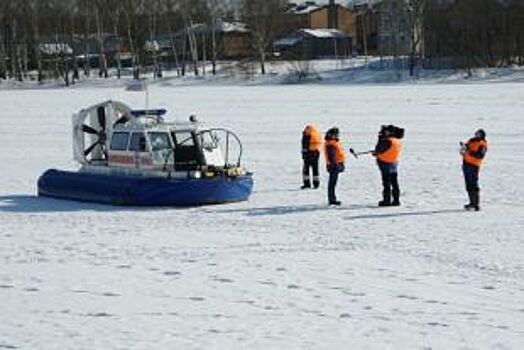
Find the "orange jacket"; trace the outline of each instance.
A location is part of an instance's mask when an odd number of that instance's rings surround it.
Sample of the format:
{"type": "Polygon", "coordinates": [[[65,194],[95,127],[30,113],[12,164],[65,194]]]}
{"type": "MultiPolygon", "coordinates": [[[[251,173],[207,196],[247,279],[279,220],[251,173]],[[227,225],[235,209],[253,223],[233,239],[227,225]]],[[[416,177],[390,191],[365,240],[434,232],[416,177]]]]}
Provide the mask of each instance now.
{"type": "Polygon", "coordinates": [[[325,157],[326,163],[327,166],[343,163],[345,162],[346,156],[345,152],[341,144],[338,140],[330,139],[325,141],[324,148],[325,157]],[[329,158],[329,153],[328,148],[333,147],[335,151],[335,155],[334,164],[332,164],[329,158]]]}
{"type": "Polygon", "coordinates": [[[382,153],[377,154],[377,159],[383,162],[388,163],[397,163],[400,159],[400,155],[402,148],[402,144],[401,142],[398,138],[390,137],[388,139],[391,143],[391,147],[386,151],[382,153]]]}
{"type": "Polygon", "coordinates": [[[314,126],[310,125],[308,125],[304,130],[303,134],[307,137],[309,137],[309,151],[316,151],[320,152],[322,147],[322,139],[320,131],[314,126]]]}
{"type": "Polygon", "coordinates": [[[473,165],[480,168],[482,164],[484,156],[487,151],[487,141],[482,139],[473,138],[469,140],[466,144],[466,151],[463,156],[464,162],[468,164],[473,165]]]}

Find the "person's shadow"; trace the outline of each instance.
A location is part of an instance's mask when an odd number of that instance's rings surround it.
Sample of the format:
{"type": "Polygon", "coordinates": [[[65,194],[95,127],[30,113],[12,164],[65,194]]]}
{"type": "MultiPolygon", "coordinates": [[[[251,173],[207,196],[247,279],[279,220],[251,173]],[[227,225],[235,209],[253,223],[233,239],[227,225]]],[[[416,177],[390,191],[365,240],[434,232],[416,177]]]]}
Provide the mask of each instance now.
{"type": "Polygon", "coordinates": [[[306,204],[304,205],[284,205],[261,207],[233,209],[229,209],[209,210],[210,213],[223,214],[243,213],[248,216],[280,216],[284,215],[304,213],[321,211],[332,210],[353,210],[375,208],[367,205],[353,205],[334,208],[330,208],[325,204],[306,204]]]}
{"type": "Polygon", "coordinates": [[[330,208],[325,204],[306,204],[304,205],[284,205],[263,207],[210,210],[206,212],[217,214],[229,214],[242,213],[248,216],[280,216],[304,213],[320,212],[328,210],[333,210],[336,212],[346,212],[364,210],[373,210],[382,211],[379,213],[373,213],[349,216],[343,217],[343,219],[348,220],[385,219],[399,217],[424,216],[449,214],[460,213],[464,213],[463,209],[441,209],[437,210],[409,211],[406,210],[401,212],[384,212],[390,208],[380,208],[374,205],[352,205],[335,208],[330,208]]]}
{"type": "Polygon", "coordinates": [[[446,214],[463,213],[466,211],[462,209],[441,209],[439,210],[429,210],[421,211],[401,212],[389,213],[371,214],[357,215],[345,217],[346,220],[354,220],[377,219],[381,219],[402,217],[423,216],[429,216],[446,214]]]}

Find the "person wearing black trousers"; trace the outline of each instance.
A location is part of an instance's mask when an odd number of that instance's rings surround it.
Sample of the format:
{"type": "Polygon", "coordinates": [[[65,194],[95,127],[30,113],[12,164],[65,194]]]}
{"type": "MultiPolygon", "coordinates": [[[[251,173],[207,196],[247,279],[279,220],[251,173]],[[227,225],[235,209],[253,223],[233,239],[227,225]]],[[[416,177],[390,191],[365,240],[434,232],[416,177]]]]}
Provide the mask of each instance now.
{"type": "Polygon", "coordinates": [[[398,182],[398,165],[402,148],[402,144],[400,140],[403,136],[405,130],[389,124],[389,126],[382,126],[377,144],[373,153],[377,159],[377,164],[381,173],[383,188],[383,198],[378,205],[382,207],[393,206],[400,206],[400,190],[398,182]]]}
{"type": "Polygon", "coordinates": [[[324,146],[325,150],[326,168],[329,174],[328,193],[328,199],[329,205],[334,205],[338,206],[342,204],[336,197],[335,189],[338,181],[339,174],[345,171],[345,159],[346,157],[345,152],[339,140],[339,129],[335,127],[330,129],[326,133],[324,146]]]}
{"type": "Polygon", "coordinates": [[[322,143],[322,141],[320,132],[313,124],[308,124],[303,131],[301,143],[302,149],[303,169],[302,167],[303,183],[301,189],[306,189],[311,188],[311,178],[310,171],[313,173],[313,188],[316,189],[320,187],[319,170],[319,160],[322,143]]]}
{"type": "Polygon", "coordinates": [[[487,151],[488,145],[486,138],[486,134],[483,129],[479,129],[475,133],[474,137],[470,139],[465,143],[461,143],[461,154],[463,158],[463,163],[462,167],[467,191],[470,202],[463,207],[467,210],[471,210],[480,211],[480,189],[478,184],[479,174],[482,163],[487,151]]]}

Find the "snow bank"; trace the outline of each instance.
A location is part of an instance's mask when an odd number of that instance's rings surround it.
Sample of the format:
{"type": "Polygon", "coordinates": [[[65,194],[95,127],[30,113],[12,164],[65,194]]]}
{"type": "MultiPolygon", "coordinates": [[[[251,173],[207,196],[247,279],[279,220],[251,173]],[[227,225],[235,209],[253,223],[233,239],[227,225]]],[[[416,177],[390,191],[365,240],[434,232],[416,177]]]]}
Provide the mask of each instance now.
{"type": "MultiPolygon", "coordinates": [[[[464,84],[524,82],[524,67],[492,68],[473,69],[470,76],[465,70],[437,70],[415,69],[414,76],[410,76],[406,62],[389,58],[358,57],[349,59],[330,59],[306,61],[271,61],[267,63],[267,74],[262,76],[259,72],[259,64],[255,62],[219,62],[217,66],[217,75],[211,75],[212,68],[210,64],[206,65],[206,74],[202,75],[202,67],[199,68],[199,76],[194,76],[191,71],[184,77],[178,76],[174,70],[164,72],[164,78],[158,79],[152,79],[150,74],[143,74],[143,80],[149,84],[167,87],[202,85],[255,86],[297,84],[348,85],[377,84],[464,84]]],[[[91,78],[83,78],[75,84],[74,88],[92,88],[96,87],[111,88],[116,88],[129,85],[134,83],[131,72],[125,70],[121,79],[116,79],[116,72],[110,73],[110,79],[98,78],[94,71],[91,78]]],[[[0,81],[0,90],[25,89],[53,89],[65,86],[62,81],[45,81],[42,85],[35,81],[18,82],[14,81],[0,81]]]]}

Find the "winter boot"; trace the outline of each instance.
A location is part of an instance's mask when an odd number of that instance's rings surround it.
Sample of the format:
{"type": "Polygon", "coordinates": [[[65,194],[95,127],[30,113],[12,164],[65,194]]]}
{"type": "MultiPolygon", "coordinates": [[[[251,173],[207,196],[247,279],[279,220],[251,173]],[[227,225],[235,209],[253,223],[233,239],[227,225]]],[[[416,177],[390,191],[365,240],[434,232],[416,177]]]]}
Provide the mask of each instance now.
{"type": "Polygon", "coordinates": [[[474,191],[473,193],[472,200],[473,208],[475,211],[479,211],[480,209],[479,204],[480,198],[479,191],[474,191]]]}
{"type": "Polygon", "coordinates": [[[476,206],[472,204],[468,204],[464,206],[465,209],[469,211],[480,211],[480,207],[478,206],[476,206]]]}
{"type": "Polygon", "coordinates": [[[303,185],[302,184],[301,189],[307,189],[311,188],[311,182],[308,180],[304,180],[303,185]]]}
{"type": "Polygon", "coordinates": [[[391,206],[391,195],[390,191],[386,190],[384,190],[383,193],[383,200],[378,203],[378,206],[381,207],[386,207],[391,206]]]}
{"type": "Polygon", "coordinates": [[[313,187],[314,189],[318,189],[320,185],[320,183],[318,179],[317,180],[313,180],[313,187]]]}
{"type": "Polygon", "coordinates": [[[399,199],[400,197],[400,192],[398,191],[393,191],[393,203],[392,201],[391,206],[400,206],[401,204],[399,199]]]}
{"type": "Polygon", "coordinates": [[[470,204],[467,204],[463,207],[467,210],[473,210],[478,211],[480,210],[479,205],[479,195],[478,191],[476,191],[470,190],[472,191],[468,191],[469,203],[470,204]]]}

